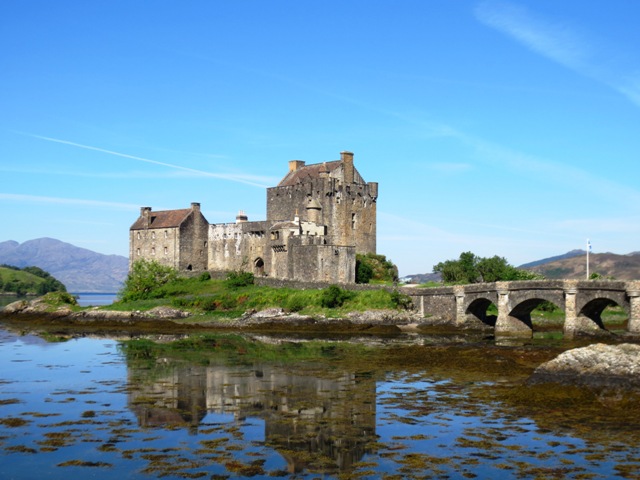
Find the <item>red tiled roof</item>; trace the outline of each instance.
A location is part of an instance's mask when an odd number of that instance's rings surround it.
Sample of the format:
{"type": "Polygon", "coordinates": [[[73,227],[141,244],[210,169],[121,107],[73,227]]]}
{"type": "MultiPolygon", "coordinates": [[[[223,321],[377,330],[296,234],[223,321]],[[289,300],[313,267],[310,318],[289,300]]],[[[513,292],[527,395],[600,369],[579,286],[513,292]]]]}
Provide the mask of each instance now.
{"type": "Polygon", "coordinates": [[[310,178],[318,178],[320,173],[324,171],[332,172],[338,168],[343,162],[339,160],[337,161],[333,161],[303,166],[294,171],[290,171],[281,181],[277,186],[292,186],[304,182],[310,178]]]}
{"type": "Polygon", "coordinates": [[[147,228],[155,229],[166,228],[174,228],[179,226],[188,216],[193,210],[189,208],[190,209],[184,209],[149,212],[149,215],[151,220],[149,226],[147,227],[145,218],[141,215],[131,227],[131,230],[141,230],[147,228]]]}

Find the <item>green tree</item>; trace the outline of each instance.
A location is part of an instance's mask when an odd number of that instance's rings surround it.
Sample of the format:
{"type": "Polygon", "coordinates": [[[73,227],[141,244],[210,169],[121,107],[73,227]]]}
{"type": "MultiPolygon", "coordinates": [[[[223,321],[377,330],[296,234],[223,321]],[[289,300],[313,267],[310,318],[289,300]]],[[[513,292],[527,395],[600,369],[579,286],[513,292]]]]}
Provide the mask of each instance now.
{"type": "Polygon", "coordinates": [[[471,252],[462,252],[458,260],[449,260],[439,263],[433,267],[433,272],[441,274],[443,283],[468,284],[482,282],[511,281],[518,280],[532,280],[544,278],[541,275],[514,267],[507,262],[505,258],[497,256],[486,258],[477,256],[471,252]]]}
{"type": "Polygon", "coordinates": [[[142,259],[133,263],[132,267],[124,283],[123,289],[119,293],[120,298],[124,301],[131,301],[151,298],[153,291],[170,282],[175,281],[178,277],[178,273],[174,268],[161,264],[154,260],[148,260],[142,259]]]}
{"type": "Polygon", "coordinates": [[[370,280],[385,282],[394,282],[398,280],[398,271],[397,266],[383,255],[370,253],[365,254],[356,254],[356,283],[369,283],[370,280]]]}
{"type": "Polygon", "coordinates": [[[355,279],[356,283],[367,284],[373,277],[374,273],[372,268],[365,258],[364,260],[360,258],[358,254],[356,261],[356,272],[355,279]]]}

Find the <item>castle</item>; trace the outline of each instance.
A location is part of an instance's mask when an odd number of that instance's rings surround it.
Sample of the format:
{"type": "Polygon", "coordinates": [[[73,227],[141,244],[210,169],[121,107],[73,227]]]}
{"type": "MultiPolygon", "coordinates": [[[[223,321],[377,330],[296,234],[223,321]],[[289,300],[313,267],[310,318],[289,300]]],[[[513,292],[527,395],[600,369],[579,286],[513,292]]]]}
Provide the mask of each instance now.
{"type": "Polygon", "coordinates": [[[354,166],[352,152],[341,152],[340,160],[308,165],[299,160],[289,161],[289,171],[277,186],[267,189],[267,219],[263,221],[250,221],[242,211],[237,215],[235,223],[209,224],[201,212],[199,203],[192,203],[189,209],[154,211],[149,207],[142,207],[139,217],[130,228],[130,266],[138,259],[154,260],[182,271],[250,271],[256,275],[288,280],[345,283],[355,283],[356,253],[376,253],[376,202],[378,194],[378,183],[365,182],[354,166]]]}

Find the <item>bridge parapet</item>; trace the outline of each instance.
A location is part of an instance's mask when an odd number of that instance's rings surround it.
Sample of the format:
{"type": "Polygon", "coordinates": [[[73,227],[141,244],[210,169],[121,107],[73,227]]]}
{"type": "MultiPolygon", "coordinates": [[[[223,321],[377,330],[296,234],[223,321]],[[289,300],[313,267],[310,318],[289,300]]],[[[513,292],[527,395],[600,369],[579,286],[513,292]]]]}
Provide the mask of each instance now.
{"type": "Polygon", "coordinates": [[[549,301],[565,311],[564,332],[568,337],[576,334],[606,332],[600,315],[607,306],[614,304],[621,306],[629,315],[629,332],[640,333],[640,281],[628,282],[619,281],[569,280],[536,280],[487,283],[423,289],[403,289],[403,293],[410,295],[422,314],[452,325],[484,328],[495,325],[495,333],[501,335],[531,335],[533,330],[531,311],[544,301],[549,301]],[[498,309],[497,317],[487,316],[487,308],[493,303],[498,309]]]}

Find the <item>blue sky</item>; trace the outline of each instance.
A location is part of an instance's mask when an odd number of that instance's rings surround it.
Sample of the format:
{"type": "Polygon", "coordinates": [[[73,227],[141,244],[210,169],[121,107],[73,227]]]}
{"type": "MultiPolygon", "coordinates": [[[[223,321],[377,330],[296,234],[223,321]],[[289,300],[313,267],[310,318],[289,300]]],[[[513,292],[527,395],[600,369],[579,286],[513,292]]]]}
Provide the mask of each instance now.
{"type": "Polygon", "coordinates": [[[435,264],[469,250],[481,256],[499,255],[516,265],[584,247],[589,237],[595,253],[640,251],[640,3],[632,0],[594,1],[452,1],[448,0],[352,1],[26,1],[0,3],[0,241],[52,237],[106,254],[128,255],[128,229],[144,205],[159,209],[185,208],[198,201],[210,223],[231,222],[240,208],[254,221],[266,218],[265,190],[286,175],[288,160],[299,159],[312,163],[338,159],[340,150],[354,151],[356,166],[367,181],[379,181],[378,250],[399,265],[401,275],[430,272],[435,264]]]}

